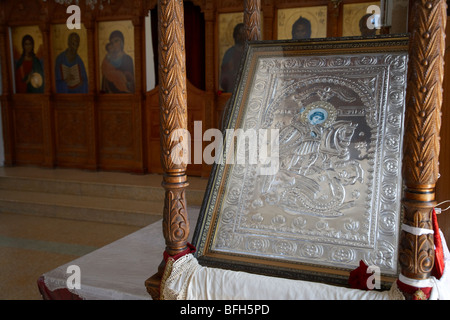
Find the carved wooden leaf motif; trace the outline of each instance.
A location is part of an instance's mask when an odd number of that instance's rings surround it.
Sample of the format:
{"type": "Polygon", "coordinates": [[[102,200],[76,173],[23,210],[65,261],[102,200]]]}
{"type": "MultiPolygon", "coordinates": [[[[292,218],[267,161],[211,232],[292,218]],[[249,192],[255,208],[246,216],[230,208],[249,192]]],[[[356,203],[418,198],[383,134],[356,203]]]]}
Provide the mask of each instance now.
{"type": "Polygon", "coordinates": [[[261,40],[260,15],[261,5],[261,0],[245,0],[244,17],[244,22],[246,30],[247,35],[247,39],[250,41],[257,40],[261,40]]]}
{"type": "MultiPolygon", "coordinates": [[[[430,274],[434,263],[434,240],[432,235],[425,235],[417,236],[403,231],[401,234],[399,260],[399,262],[402,268],[402,274],[411,278],[424,278],[430,274]]],[[[432,229],[431,212],[430,208],[427,207],[415,208],[416,203],[408,203],[405,207],[405,212],[404,223],[414,227],[426,229],[432,229]]]]}
{"type": "MultiPolygon", "coordinates": [[[[404,223],[417,228],[432,229],[432,223],[431,218],[434,205],[434,189],[439,175],[439,137],[441,122],[442,89],[445,43],[446,3],[442,0],[415,0],[412,7],[411,19],[413,28],[410,42],[408,76],[406,102],[404,149],[403,170],[403,178],[406,188],[405,197],[403,201],[404,215],[404,223]]],[[[399,262],[401,266],[401,274],[413,279],[429,279],[434,263],[434,240],[432,234],[418,236],[402,231],[400,241],[399,262]]]]}
{"type": "Polygon", "coordinates": [[[179,141],[179,135],[173,133],[176,129],[187,129],[187,118],[186,113],[187,107],[186,84],[185,58],[184,43],[185,39],[183,23],[184,22],[183,5],[183,1],[162,1],[158,8],[158,16],[160,28],[159,39],[159,59],[160,63],[159,70],[161,111],[160,115],[161,125],[161,143],[162,151],[161,160],[164,168],[169,169],[186,168],[186,163],[174,162],[173,158],[179,158],[178,154],[172,157],[172,153],[180,152],[179,147],[185,145],[184,141],[179,141]]]}
{"type": "Polygon", "coordinates": [[[172,246],[180,244],[180,247],[185,244],[189,233],[189,222],[187,218],[186,204],[185,199],[185,189],[177,189],[175,190],[168,190],[166,193],[163,223],[164,238],[166,239],[166,243],[172,246]]]}
{"type": "Polygon", "coordinates": [[[410,48],[410,64],[408,76],[408,91],[406,99],[408,109],[405,119],[406,129],[404,144],[406,151],[404,161],[404,178],[407,186],[422,185],[434,185],[437,181],[439,170],[438,166],[439,150],[440,112],[442,101],[443,61],[445,46],[445,27],[440,28],[440,24],[445,26],[446,18],[446,11],[441,7],[445,4],[441,1],[417,1],[416,6],[422,6],[421,10],[417,10],[415,23],[419,26],[413,32],[410,48]]]}
{"type": "Polygon", "coordinates": [[[434,257],[434,250],[430,248],[430,243],[433,244],[432,236],[417,236],[402,232],[402,238],[401,245],[403,249],[400,253],[399,258],[400,265],[402,266],[402,273],[408,277],[413,278],[416,274],[422,275],[421,278],[430,273],[433,267],[434,257]]]}
{"type": "Polygon", "coordinates": [[[424,274],[431,273],[434,263],[434,248],[429,245],[433,243],[432,235],[428,235],[423,237],[418,237],[418,242],[417,240],[418,245],[417,254],[417,268],[416,272],[424,274]]]}
{"type": "Polygon", "coordinates": [[[165,174],[163,180],[163,185],[166,190],[163,217],[163,231],[166,242],[166,251],[171,255],[177,254],[186,248],[189,226],[185,194],[185,189],[187,185],[185,172],[186,168],[186,161],[182,162],[188,140],[186,136],[187,122],[187,105],[185,59],[184,43],[185,37],[183,24],[184,20],[183,1],[179,0],[162,0],[158,2],[159,68],[159,76],[160,84],[159,89],[161,148],[161,160],[165,174]]]}

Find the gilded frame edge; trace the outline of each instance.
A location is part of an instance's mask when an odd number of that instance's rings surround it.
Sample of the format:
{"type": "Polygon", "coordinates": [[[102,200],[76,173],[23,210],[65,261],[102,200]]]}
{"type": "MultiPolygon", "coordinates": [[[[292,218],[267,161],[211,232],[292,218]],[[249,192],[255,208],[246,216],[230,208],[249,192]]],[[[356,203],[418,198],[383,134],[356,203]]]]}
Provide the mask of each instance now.
{"type": "MultiPolygon", "coordinates": [[[[228,170],[226,165],[214,164],[209,179],[192,240],[193,245],[198,249],[195,254],[201,265],[233,270],[291,279],[321,282],[346,286],[348,282],[348,271],[338,267],[321,266],[302,263],[281,261],[260,257],[252,257],[236,254],[211,252],[210,248],[211,244],[210,238],[213,237],[218,217],[216,206],[221,204],[216,202],[217,197],[221,192],[227,182],[224,173],[228,170]]],[[[344,51],[353,53],[376,52],[382,52],[389,48],[391,52],[408,52],[409,34],[398,34],[396,35],[382,35],[370,37],[352,37],[311,39],[299,41],[295,40],[256,41],[247,43],[245,52],[241,61],[241,71],[231,97],[229,107],[225,115],[225,128],[234,128],[233,115],[239,111],[238,96],[245,88],[246,82],[245,66],[252,61],[252,49],[264,46],[298,46],[308,51],[310,55],[325,50],[331,50],[335,52],[344,51]]],[[[389,288],[392,282],[396,280],[396,276],[382,275],[381,280],[382,288],[389,288]]],[[[399,218],[400,224],[403,219],[403,212],[400,206],[399,218]]],[[[400,228],[397,235],[400,236],[400,228]]]]}

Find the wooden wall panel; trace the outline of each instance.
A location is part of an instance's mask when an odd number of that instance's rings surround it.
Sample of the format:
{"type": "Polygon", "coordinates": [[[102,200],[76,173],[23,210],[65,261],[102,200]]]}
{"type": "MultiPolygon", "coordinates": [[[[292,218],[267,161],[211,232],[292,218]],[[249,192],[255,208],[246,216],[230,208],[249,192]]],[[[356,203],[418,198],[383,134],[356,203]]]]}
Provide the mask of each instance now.
{"type": "Polygon", "coordinates": [[[146,172],[143,165],[142,134],[142,122],[141,101],[133,96],[118,94],[116,95],[112,94],[100,98],[97,103],[98,113],[98,128],[99,165],[100,169],[107,170],[114,170],[127,171],[141,173],[146,172]]]}
{"type": "MultiPolygon", "coordinates": [[[[209,125],[205,115],[206,104],[215,97],[207,96],[204,91],[198,89],[188,82],[187,85],[187,96],[188,112],[187,129],[191,136],[191,164],[188,164],[187,169],[188,175],[201,176],[207,176],[210,170],[209,166],[202,164],[195,164],[193,155],[195,143],[203,145],[202,139],[195,141],[195,135],[194,124],[196,120],[202,122],[202,131],[197,135],[203,136],[204,131],[208,129],[209,125]]],[[[146,113],[147,133],[146,138],[148,143],[147,158],[147,168],[150,173],[162,173],[163,171],[161,164],[160,153],[160,133],[159,110],[158,87],[146,94],[146,113]]]]}
{"type": "Polygon", "coordinates": [[[150,173],[163,173],[163,169],[161,164],[160,153],[160,141],[159,100],[159,87],[157,87],[152,90],[146,93],[145,118],[146,128],[146,140],[148,145],[147,154],[147,168],[150,173]]]}
{"type": "Polygon", "coordinates": [[[42,95],[18,95],[11,101],[12,119],[12,128],[14,151],[13,159],[15,163],[22,165],[35,165],[44,166],[45,162],[45,151],[50,148],[45,145],[45,129],[49,130],[48,125],[44,123],[45,119],[44,114],[47,102],[42,95]]]}
{"type": "MultiPolygon", "coordinates": [[[[153,92],[146,92],[145,67],[145,41],[144,18],[150,9],[156,9],[157,0],[112,1],[110,5],[105,3],[103,10],[91,10],[84,1],[80,1],[82,23],[87,30],[89,76],[90,86],[86,100],[54,94],[53,64],[51,26],[55,24],[64,24],[68,16],[66,6],[50,1],[32,0],[0,1],[0,49],[3,57],[2,62],[3,88],[2,107],[5,148],[5,158],[8,165],[25,164],[93,169],[162,173],[160,158],[159,116],[158,96],[153,92]],[[22,25],[39,25],[43,33],[44,40],[47,44],[46,67],[46,93],[35,100],[42,102],[39,118],[42,126],[41,143],[28,147],[16,142],[16,125],[25,127],[25,120],[21,119],[24,105],[12,91],[9,39],[9,28],[22,25]],[[131,20],[134,27],[136,93],[126,98],[116,95],[109,100],[107,96],[100,93],[98,27],[100,21],[131,20]],[[78,130],[71,130],[79,121],[83,121],[78,130]],[[112,137],[118,137],[116,143],[111,142],[112,137]],[[14,123],[15,119],[20,119],[19,123],[14,123]],[[70,136],[70,131],[74,131],[74,136],[70,136]]],[[[205,19],[205,34],[198,37],[205,40],[205,90],[199,90],[188,83],[188,129],[193,131],[193,122],[201,120],[203,132],[209,128],[219,128],[223,110],[231,95],[218,93],[218,32],[217,21],[219,13],[243,12],[244,0],[213,1],[209,0],[190,0],[194,5],[199,7],[205,19]]],[[[328,5],[328,36],[339,36],[342,7],[345,3],[368,2],[368,0],[346,0],[340,1],[318,0],[266,0],[261,2],[262,9],[264,40],[274,39],[276,35],[278,9],[306,6],[328,5]]],[[[188,165],[187,174],[209,176],[210,165],[188,165]]]]}
{"type": "Polygon", "coordinates": [[[187,123],[188,125],[187,130],[189,131],[191,138],[191,152],[190,163],[187,167],[187,174],[190,175],[201,176],[202,174],[203,167],[202,163],[195,162],[194,153],[201,153],[201,155],[196,155],[203,161],[202,152],[204,147],[202,138],[205,130],[208,129],[208,125],[205,120],[206,99],[209,97],[205,95],[205,92],[196,88],[187,80],[187,111],[188,109],[187,116],[188,116],[187,123]],[[193,128],[196,121],[200,122],[202,128],[193,128]],[[196,147],[201,146],[201,151],[196,147]]]}
{"type": "Polygon", "coordinates": [[[56,165],[62,167],[90,169],[95,170],[97,167],[96,151],[97,147],[96,144],[95,105],[93,97],[89,95],[60,95],[53,101],[54,109],[55,137],[55,149],[56,165]]]}

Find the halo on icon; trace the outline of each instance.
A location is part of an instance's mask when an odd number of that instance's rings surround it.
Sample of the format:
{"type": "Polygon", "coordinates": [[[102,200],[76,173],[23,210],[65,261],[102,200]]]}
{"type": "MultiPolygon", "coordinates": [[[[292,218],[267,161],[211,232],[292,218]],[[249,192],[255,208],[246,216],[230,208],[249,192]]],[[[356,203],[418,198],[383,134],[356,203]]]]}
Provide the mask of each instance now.
{"type": "Polygon", "coordinates": [[[301,115],[301,121],[307,123],[314,125],[321,125],[327,127],[331,125],[335,122],[337,114],[335,107],[331,103],[324,101],[317,101],[307,105],[301,115]]]}

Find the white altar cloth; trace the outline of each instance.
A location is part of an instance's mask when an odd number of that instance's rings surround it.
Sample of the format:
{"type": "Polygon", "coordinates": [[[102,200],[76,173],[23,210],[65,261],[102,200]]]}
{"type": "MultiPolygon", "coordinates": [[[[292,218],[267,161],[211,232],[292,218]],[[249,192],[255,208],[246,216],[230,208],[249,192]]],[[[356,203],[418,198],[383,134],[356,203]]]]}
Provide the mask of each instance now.
{"type": "Polygon", "coordinates": [[[202,267],[190,253],[169,265],[170,273],[163,286],[163,299],[184,300],[404,300],[403,294],[394,286],[388,291],[369,291],[353,289],[319,283],[297,280],[293,280],[253,274],[244,272],[226,270],[215,268],[202,267]]]}
{"type": "MultiPolygon", "coordinates": [[[[67,290],[80,298],[88,300],[150,300],[151,298],[145,287],[145,280],[155,274],[163,258],[165,243],[162,231],[162,219],[114,242],[59,267],[42,275],[47,290],[54,291],[60,289],[67,290]],[[80,289],[67,288],[67,280],[72,274],[67,268],[73,265],[78,266],[81,274],[80,289]]],[[[175,261],[169,260],[170,270],[166,268],[167,276],[163,285],[163,295],[168,299],[207,300],[246,299],[250,300],[263,299],[269,300],[282,299],[315,299],[319,300],[328,299],[368,299],[372,300],[387,299],[399,299],[398,293],[394,285],[390,291],[374,292],[343,288],[324,284],[276,278],[200,266],[193,255],[189,254],[175,261]]],[[[450,299],[450,255],[444,237],[443,241],[446,266],[443,277],[435,283],[431,299],[450,299]]],[[[190,226],[190,242],[198,217],[200,207],[188,207],[190,226]]]]}
{"type": "MultiPolygon", "coordinates": [[[[90,300],[147,300],[152,299],[145,287],[145,280],[157,273],[159,265],[163,259],[163,254],[165,247],[165,242],[162,231],[162,219],[129,235],[59,267],[44,274],[43,278],[47,289],[51,291],[59,289],[65,289],[83,299],[90,300]],[[73,272],[67,273],[68,267],[74,264],[80,268],[81,280],[80,289],[69,289],[66,282],[73,272]]],[[[200,207],[189,207],[188,210],[190,225],[190,235],[192,235],[196,224],[200,207]]]]}

